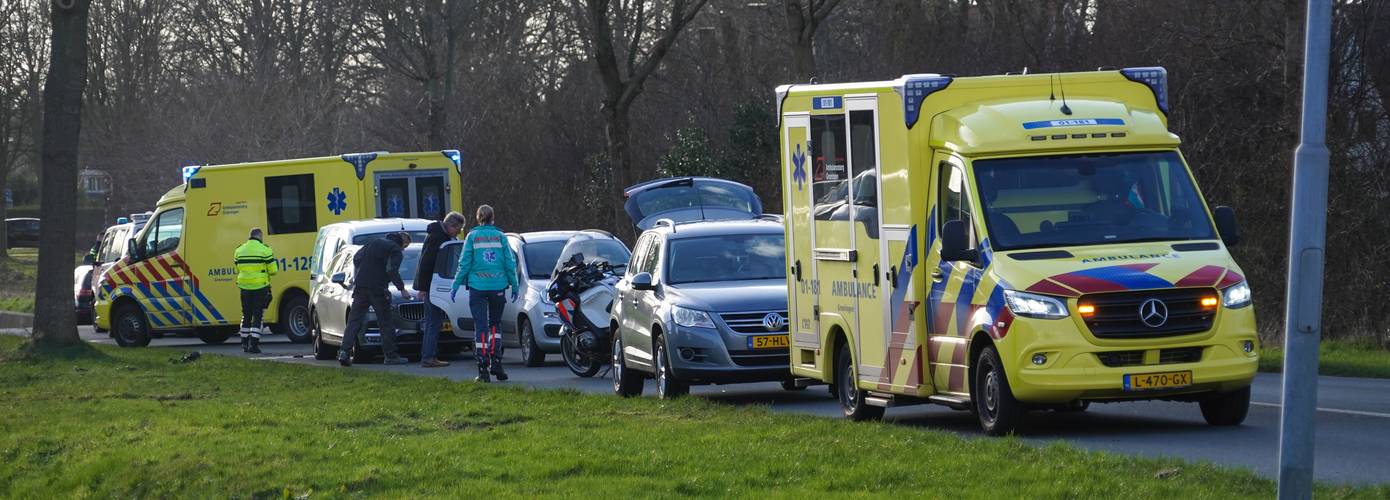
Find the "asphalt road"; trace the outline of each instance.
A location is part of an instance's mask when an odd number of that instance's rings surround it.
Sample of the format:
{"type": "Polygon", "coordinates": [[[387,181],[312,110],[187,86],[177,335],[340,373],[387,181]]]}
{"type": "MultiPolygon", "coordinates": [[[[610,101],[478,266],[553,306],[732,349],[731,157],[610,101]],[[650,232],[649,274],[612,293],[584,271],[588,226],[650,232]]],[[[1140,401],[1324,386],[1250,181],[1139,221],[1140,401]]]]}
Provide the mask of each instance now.
{"type": "MultiPolygon", "coordinates": [[[[1247,468],[1264,477],[1277,478],[1279,429],[1280,375],[1260,373],[1254,382],[1251,411],[1243,426],[1231,428],[1210,427],[1204,422],[1195,403],[1143,402],[1092,405],[1086,413],[1030,413],[1029,424],[1020,437],[1039,444],[1061,440],[1084,448],[1149,456],[1167,456],[1247,468]]],[[[1390,482],[1390,384],[1390,380],[1325,377],[1319,377],[1315,479],[1331,483],[1361,484],[1390,482]]],[[[838,407],[823,385],[789,393],[774,383],[694,387],[691,394],[713,401],[741,405],[766,405],[775,411],[797,412],[839,418],[838,407]]],[[[522,384],[539,388],[568,388],[611,395],[611,380],[601,377],[583,379],[573,376],[555,354],[544,368],[528,368],[522,365],[516,348],[506,352],[505,365],[511,377],[507,384],[522,384]]],[[[262,355],[243,354],[234,340],[220,346],[209,346],[194,338],[159,338],[150,345],[196,349],[203,352],[341,369],[334,361],[314,361],[309,344],[291,344],[271,335],[262,346],[262,355]]],[[[888,409],[884,419],[901,425],[943,430],[982,438],[976,420],[970,413],[926,405],[888,409]]],[[[470,381],[476,373],[471,356],[466,354],[447,368],[425,369],[416,364],[389,367],[376,364],[359,364],[347,369],[385,371],[470,381]]],[[[90,327],[82,327],[82,337],[95,342],[114,343],[104,335],[97,336],[90,327]]],[[[654,398],[655,388],[649,380],[644,395],[654,398]]]]}

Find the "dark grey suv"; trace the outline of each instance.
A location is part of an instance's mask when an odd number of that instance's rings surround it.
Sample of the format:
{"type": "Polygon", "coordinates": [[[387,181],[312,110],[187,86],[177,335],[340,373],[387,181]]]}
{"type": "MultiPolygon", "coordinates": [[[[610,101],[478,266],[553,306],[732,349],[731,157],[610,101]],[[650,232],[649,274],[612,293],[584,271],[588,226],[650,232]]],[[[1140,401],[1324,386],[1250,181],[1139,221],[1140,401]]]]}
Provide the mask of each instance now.
{"type": "Polygon", "coordinates": [[[691,385],[779,381],[792,390],[788,349],[786,272],[783,225],[749,215],[751,219],[678,223],[666,221],[641,234],[624,277],[617,285],[619,296],[612,309],[611,319],[614,332],[613,378],[615,392],[626,397],[640,394],[646,377],[656,378],[659,397],[670,398],[686,394],[691,385]]]}

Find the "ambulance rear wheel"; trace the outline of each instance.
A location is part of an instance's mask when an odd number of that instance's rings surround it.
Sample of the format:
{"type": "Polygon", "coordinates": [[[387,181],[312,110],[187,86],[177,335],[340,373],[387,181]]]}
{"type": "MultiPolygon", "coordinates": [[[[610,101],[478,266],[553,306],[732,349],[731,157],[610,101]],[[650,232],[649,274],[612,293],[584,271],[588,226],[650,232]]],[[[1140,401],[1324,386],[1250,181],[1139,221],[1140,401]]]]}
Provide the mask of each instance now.
{"type": "Polygon", "coordinates": [[[280,307],[278,324],[272,325],[272,330],[276,333],[285,335],[292,343],[308,343],[313,340],[312,323],[309,313],[308,300],[302,293],[293,293],[285,299],[280,307]]]}
{"type": "Polygon", "coordinates": [[[1012,394],[1001,360],[993,346],[989,346],[984,348],[977,359],[974,383],[971,388],[971,394],[982,429],[988,436],[999,436],[1009,434],[1017,428],[1024,416],[1024,407],[1012,394]]]}
{"type": "Polygon", "coordinates": [[[865,393],[858,388],[856,384],[857,377],[849,348],[842,346],[838,350],[835,374],[836,380],[836,391],[842,411],[845,417],[854,421],[875,420],[883,417],[884,407],[867,405],[865,401],[865,393]]]}
{"type": "Polygon", "coordinates": [[[115,306],[112,318],[112,329],[113,337],[120,347],[140,347],[147,346],[150,342],[150,333],[146,317],[139,306],[131,302],[125,302],[115,306]]]}

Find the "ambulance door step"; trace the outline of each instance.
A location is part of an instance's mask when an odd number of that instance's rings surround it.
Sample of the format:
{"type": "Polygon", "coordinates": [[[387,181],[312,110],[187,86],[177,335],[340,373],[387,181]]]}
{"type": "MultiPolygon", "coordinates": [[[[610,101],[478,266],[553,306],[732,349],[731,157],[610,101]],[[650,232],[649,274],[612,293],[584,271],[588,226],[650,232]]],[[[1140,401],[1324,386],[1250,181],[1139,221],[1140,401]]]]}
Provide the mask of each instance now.
{"type": "Polygon", "coordinates": [[[797,388],[805,388],[816,385],[824,385],[825,383],[819,380],[810,378],[794,378],[785,382],[784,385],[788,385],[797,388]]]}
{"type": "Polygon", "coordinates": [[[886,408],[904,406],[916,405],[928,402],[927,400],[916,397],[869,391],[864,398],[865,404],[886,408]]]}
{"type": "Polygon", "coordinates": [[[971,402],[969,398],[965,397],[938,395],[933,395],[926,398],[929,402],[949,407],[958,410],[966,410],[970,408],[971,402]]]}

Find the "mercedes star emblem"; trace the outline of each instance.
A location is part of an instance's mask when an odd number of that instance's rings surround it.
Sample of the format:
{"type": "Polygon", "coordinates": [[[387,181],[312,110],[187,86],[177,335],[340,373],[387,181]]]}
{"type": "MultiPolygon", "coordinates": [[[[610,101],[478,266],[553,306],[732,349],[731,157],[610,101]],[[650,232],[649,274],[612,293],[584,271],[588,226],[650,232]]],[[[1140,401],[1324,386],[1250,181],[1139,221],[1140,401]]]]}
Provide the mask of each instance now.
{"type": "Polygon", "coordinates": [[[1150,298],[1143,302],[1139,308],[1139,317],[1144,324],[1150,327],[1155,328],[1163,326],[1166,322],[1168,318],[1169,312],[1165,303],[1158,299],[1150,298]]]}

